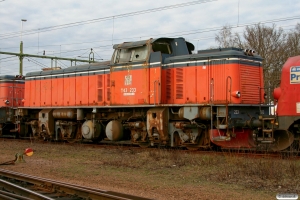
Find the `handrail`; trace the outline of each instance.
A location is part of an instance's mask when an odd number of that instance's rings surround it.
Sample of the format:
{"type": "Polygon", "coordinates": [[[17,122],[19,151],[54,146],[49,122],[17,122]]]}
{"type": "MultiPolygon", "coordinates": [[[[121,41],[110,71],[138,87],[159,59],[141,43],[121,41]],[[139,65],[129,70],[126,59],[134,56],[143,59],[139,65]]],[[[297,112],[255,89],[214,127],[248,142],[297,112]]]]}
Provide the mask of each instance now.
{"type": "Polygon", "coordinates": [[[156,84],[157,82],[158,92],[159,92],[158,95],[158,104],[160,104],[160,95],[161,97],[160,93],[159,80],[155,80],[154,83],[154,105],[156,105],[156,91],[157,93],[156,88],[156,84]]]}
{"type": "Polygon", "coordinates": [[[229,76],[227,76],[226,80],[226,116],[225,120],[226,118],[227,133],[227,134],[229,133],[228,120],[228,112],[229,114],[228,107],[228,103],[231,103],[231,92],[232,82],[232,78],[229,76]],[[230,87],[229,92],[228,89],[228,80],[230,80],[230,87]],[[228,93],[229,93],[230,97],[230,102],[228,102],[228,98],[227,97],[228,97],[228,93]]]}
{"type": "Polygon", "coordinates": [[[230,99],[229,103],[231,103],[231,92],[232,82],[232,78],[229,76],[227,76],[226,81],[226,103],[228,103],[228,94],[229,92],[230,97],[230,99]],[[229,91],[228,90],[228,80],[230,80],[230,86],[229,91]]]}
{"type": "Polygon", "coordinates": [[[215,79],[211,78],[210,85],[210,101],[212,105],[214,98],[214,93],[213,95],[214,91],[213,88],[214,84],[214,80],[215,79]]]}

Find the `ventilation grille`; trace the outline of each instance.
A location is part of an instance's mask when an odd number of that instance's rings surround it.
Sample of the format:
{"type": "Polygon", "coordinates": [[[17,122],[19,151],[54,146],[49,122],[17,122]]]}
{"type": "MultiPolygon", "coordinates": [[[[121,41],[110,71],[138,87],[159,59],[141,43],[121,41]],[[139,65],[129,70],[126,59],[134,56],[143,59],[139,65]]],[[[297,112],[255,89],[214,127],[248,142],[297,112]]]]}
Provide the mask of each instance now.
{"type": "Polygon", "coordinates": [[[107,101],[110,101],[110,88],[107,88],[107,101]]]}
{"type": "Polygon", "coordinates": [[[97,94],[98,98],[98,102],[102,102],[103,100],[103,75],[98,75],[98,82],[97,80],[98,84],[97,82],[98,87],[98,91],[97,89],[98,92],[98,96],[97,94]]]}
{"type": "Polygon", "coordinates": [[[176,84],[176,99],[183,99],[183,84],[176,84]]]}
{"type": "Polygon", "coordinates": [[[181,68],[176,68],[176,99],[183,99],[183,69],[181,68]]]}
{"type": "Polygon", "coordinates": [[[103,86],[102,75],[98,75],[98,88],[102,88],[103,86]]]}
{"type": "Polygon", "coordinates": [[[107,74],[107,87],[110,87],[110,74],[107,74]]]}
{"type": "Polygon", "coordinates": [[[172,78],[172,74],[171,69],[167,69],[166,74],[166,85],[167,83],[166,88],[166,94],[167,100],[170,100],[171,98],[171,86],[172,80],[171,82],[172,78]]]}
{"type": "Polygon", "coordinates": [[[171,77],[172,79],[171,74],[171,69],[167,69],[166,74],[167,81],[166,79],[166,81],[168,85],[171,84],[171,77]]]}
{"type": "Polygon", "coordinates": [[[171,98],[171,85],[167,85],[166,88],[166,94],[167,100],[170,100],[171,98]]]}
{"type": "Polygon", "coordinates": [[[260,93],[264,91],[260,89],[261,80],[260,79],[261,77],[260,72],[260,68],[258,67],[242,66],[241,69],[241,94],[242,102],[248,104],[255,104],[260,103],[260,93]]]}
{"type": "Polygon", "coordinates": [[[98,89],[98,102],[102,102],[103,100],[103,89],[98,89]]]}
{"type": "Polygon", "coordinates": [[[181,68],[176,68],[176,82],[178,83],[179,82],[183,82],[183,69],[181,68]]]}

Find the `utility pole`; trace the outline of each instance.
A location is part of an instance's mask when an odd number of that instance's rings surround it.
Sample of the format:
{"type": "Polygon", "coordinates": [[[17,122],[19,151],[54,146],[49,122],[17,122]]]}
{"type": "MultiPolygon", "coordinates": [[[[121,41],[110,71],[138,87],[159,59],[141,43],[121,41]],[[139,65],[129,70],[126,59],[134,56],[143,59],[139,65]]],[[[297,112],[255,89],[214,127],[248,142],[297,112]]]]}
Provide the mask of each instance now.
{"type": "Polygon", "coordinates": [[[21,30],[21,34],[20,49],[20,54],[19,58],[20,62],[19,69],[19,75],[22,76],[23,74],[23,43],[22,38],[23,26],[23,22],[24,22],[28,21],[25,19],[21,19],[21,25],[22,23],[21,27],[22,25],[21,30]]]}
{"type": "Polygon", "coordinates": [[[89,60],[85,60],[72,58],[68,58],[51,56],[40,55],[26,54],[23,53],[23,43],[22,38],[23,26],[23,22],[24,22],[28,21],[25,19],[21,19],[21,29],[20,40],[21,38],[20,45],[20,53],[4,52],[0,51],[0,54],[13,55],[18,56],[19,58],[19,75],[22,76],[23,74],[23,58],[26,57],[30,57],[51,59],[51,68],[53,64],[52,65],[53,60],[66,60],[71,61],[71,65],[72,67],[72,62],[78,62],[82,62],[95,63],[93,49],[91,49],[91,51],[89,55],[89,60]]]}
{"type": "MultiPolygon", "coordinates": [[[[48,56],[43,55],[25,54],[23,52],[23,43],[21,43],[20,46],[20,53],[4,52],[0,51],[0,54],[12,55],[19,56],[20,60],[20,67],[23,66],[21,64],[24,56],[25,57],[30,57],[41,58],[55,60],[66,60],[71,61],[71,65],[72,67],[72,62],[80,62],[91,63],[95,63],[94,56],[94,52],[93,54],[92,48],[89,56],[89,60],[85,60],[73,58],[66,58],[62,57],[48,56]]],[[[22,75],[22,72],[21,67],[20,70],[20,75],[22,75]]]]}
{"type": "Polygon", "coordinates": [[[19,67],[19,75],[22,76],[23,72],[23,43],[21,40],[20,45],[20,51],[19,62],[20,60],[19,67]]]}

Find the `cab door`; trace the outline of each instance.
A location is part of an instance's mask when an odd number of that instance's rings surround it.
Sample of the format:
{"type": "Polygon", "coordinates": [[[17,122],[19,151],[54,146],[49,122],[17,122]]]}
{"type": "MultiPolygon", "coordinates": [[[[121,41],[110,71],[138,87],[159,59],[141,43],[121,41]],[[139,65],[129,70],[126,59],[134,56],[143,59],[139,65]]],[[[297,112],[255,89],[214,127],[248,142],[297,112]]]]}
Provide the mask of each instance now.
{"type": "MultiPolygon", "coordinates": [[[[110,78],[111,86],[110,84],[111,96],[111,105],[144,105],[149,104],[150,95],[149,90],[151,81],[149,80],[150,74],[150,65],[148,64],[149,48],[146,44],[141,46],[134,46],[131,48],[127,48],[116,50],[115,53],[117,55],[114,61],[114,65],[111,65],[111,71],[110,78]]],[[[156,70],[152,69],[154,75],[156,70]]],[[[158,69],[159,76],[160,78],[160,72],[158,69]]]]}
{"type": "Polygon", "coordinates": [[[150,104],[152,104],[156,105],[161,103],[161,84],[162,68],[161,63],[162,65],[162,59],[161,52],[153,52],[150,54],[149,65],[149,100],[150,104]]]}

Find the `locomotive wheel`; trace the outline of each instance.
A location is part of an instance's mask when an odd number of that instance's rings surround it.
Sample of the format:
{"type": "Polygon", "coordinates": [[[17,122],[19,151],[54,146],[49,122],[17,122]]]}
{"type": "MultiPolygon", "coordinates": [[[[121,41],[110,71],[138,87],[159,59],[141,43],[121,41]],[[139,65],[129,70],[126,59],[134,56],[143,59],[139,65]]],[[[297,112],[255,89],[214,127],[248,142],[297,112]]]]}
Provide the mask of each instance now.
{"type": "Polygon", "coordinates": [[[174,136],[174,147],[178,147],[181,146],[181,142],[180,137],[177,131],[176,133],[175,131],[174,136]]]}
{"type": "Polygon", "coordinates": [[[42,142],[46,140],[39,134],[32,134],[31,132],[30,137],[35,141],[37,141],[42,142]]]}
{"type": "Polygon", "coordinates": [[[200,147],[194,146],[186,146],[187,149],[191,151],[197,151],[199,148],[200,147]]]}
{"type": "Polygon", "coordinates": [[[95,145],[96,144],[102,140],[99,138],[95,138],[97,139],[92,139],[92,141],[95,145]]]}
{"type": "Polygon", "coordinates": [[[33,137],[35,141],[42,142],[48,141],[47,140],[47,138],[39,137],[40,136],[36,136],[34,137],[33,137]]]}
{"type": "MultiPolygon", "coordinates": [[[[81,131],[78,131],[81,129],[78,129],[77,132],[72,132],[70,137],[65,139],[65,141],[69,142],[67,143],[72,143],[81,142],[83,139],[81,131]]],[[[100,137],[98,138],[92,139],[93,144],[94,143],[97,143],[102,140],[101,139],[100,137]]]]}
{"type": "Polygon", "coordinates": [[[67,142],[71,144],[77,142],[81,140],[82,139],[73,138],[70,138],[66,139],[67,142]]]}
{"type": "Polygon", "coordinates": [[[300,155],[300,145],[298,140],[294,140],[294,141],[287,149],[283,150],[283,152],[281,154],[283,158],[287,158],[298,157],[296,156],[300,155]]]}
{"type": "Polygon", "coordinates": [[[150,143],[148,142],[144,143],[139,143],[138,145],[142,148],[148,148],[150,145],[150,143]]]}
{"type": "Polygon", "coordinates": [[[67,139],[66,142],[69,143],[74,143],[78,141],[77,139],[67,139]]]}
{"type": "Polygon", "coordinates": [[[58,129],[57,134],[57,140],[59,141],[63,141],[63,137],[60,129],[58,129]]]}

